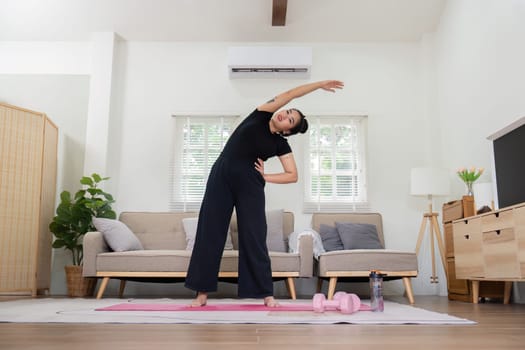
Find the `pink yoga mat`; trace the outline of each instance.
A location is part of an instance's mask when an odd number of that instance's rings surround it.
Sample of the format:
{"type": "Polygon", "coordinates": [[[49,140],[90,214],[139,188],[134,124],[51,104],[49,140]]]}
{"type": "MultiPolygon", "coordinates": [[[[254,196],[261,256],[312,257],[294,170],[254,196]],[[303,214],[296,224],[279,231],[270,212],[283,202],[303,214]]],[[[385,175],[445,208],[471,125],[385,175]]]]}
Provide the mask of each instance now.
{"type": "MultiPolygon", "coordinates": [[[[96,309],[96,311],[313,311],[313,308],[311,304],[282,304],[278,307],[268,307],[261,304],[222,304],[208,305],[200,307],[191,307],[187,305],[177,304],[162,304],[158,303],[144,304],[123,303],[96,309]]],[[[370,310],[370,307],[366,305],[361,305],[360,311],[370,310]]]]}

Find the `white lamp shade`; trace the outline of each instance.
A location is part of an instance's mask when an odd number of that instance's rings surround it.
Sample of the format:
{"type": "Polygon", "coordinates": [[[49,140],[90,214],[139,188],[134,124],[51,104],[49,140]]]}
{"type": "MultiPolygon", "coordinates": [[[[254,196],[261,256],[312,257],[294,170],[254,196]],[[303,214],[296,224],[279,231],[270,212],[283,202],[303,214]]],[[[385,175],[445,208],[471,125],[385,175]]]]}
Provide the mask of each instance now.
{"type": "Polygon", "coordinates": [[[449,178],[448,169],[438,168],[411,168],[411,195],[422,196],[444,196],[449,194],[450,183],[449,178]]]}

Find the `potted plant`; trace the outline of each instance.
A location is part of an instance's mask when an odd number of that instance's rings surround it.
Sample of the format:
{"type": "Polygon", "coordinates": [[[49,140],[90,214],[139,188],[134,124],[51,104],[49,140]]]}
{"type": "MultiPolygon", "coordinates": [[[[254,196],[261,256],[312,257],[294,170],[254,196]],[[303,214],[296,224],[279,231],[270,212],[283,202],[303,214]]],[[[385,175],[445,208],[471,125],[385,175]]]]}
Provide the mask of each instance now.
{"type": "Polygon", "coordinates": [[[467,188],[467,196],[472,196],[474,195],[473,190],[473,183],[483,174],[484,170],[484,168],[477,168],[473,167],[469,169],[465,168],[457,169],[457,173],[461,180],[466,184],[467,188]]]}
{"type": "Polygon", "coordinates": [[[66,265],[65,268],[69,296],[89,296],[93,294],[96,283],[96,278],[82,278],[83,247],[83,237],[88,232],[96,230],[92,222],[92,217],[99,217],[112,219],[116,219],[116,213],[112,210],[111,205],[114,201],[113,197],[99,188],[99,184],[109,178],[107,177],[103,178],[99,175],[95,173],[90,176],[83,176],[79,182],[83,185],[81,189],[76,192],[73,199],[69,191],[63,191],[60,196],[60,203],[56,210],[56,215],[48,227],[55,237],[52,248],[63,248],[70,251],[72,256],[72,265],[66,265]]]}

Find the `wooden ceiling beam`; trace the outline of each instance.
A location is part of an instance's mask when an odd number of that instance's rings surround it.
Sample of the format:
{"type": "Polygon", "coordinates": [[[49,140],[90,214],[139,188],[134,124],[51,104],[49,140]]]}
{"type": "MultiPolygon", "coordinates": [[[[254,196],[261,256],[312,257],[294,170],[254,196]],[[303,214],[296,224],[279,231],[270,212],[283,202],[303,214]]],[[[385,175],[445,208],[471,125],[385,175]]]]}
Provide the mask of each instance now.
{"type": "Polygon", "coordinates": [[[287,0],[273,0],[272,17],[272,26],[285,26],[286,19],[287,5],[287,0]]]}

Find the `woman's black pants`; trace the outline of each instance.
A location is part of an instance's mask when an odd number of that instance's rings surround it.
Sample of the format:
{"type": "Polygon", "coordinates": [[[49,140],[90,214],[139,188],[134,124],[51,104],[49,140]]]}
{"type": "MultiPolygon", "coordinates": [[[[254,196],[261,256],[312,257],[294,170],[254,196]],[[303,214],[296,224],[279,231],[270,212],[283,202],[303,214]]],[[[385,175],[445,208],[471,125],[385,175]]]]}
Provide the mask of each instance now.
{"type": "Polygon", "coordinates": [[[266,243],[267,227],[265,213],[265,195],[264,190],[265,182],[262,176],[255,168],[253,160],[232,160],[221,155],[212,168],[208,180],[205,193],[199,215],[196,238],[185,282],[185,286],[190,289],[203,292],[213,292],[217,290],[219,267],[234,207],[237,215],[239,260],[238,267],[238,296],[242,298],[262,298],[273,295],[273,285],[271,271],[271,264],[266,243]]]}

